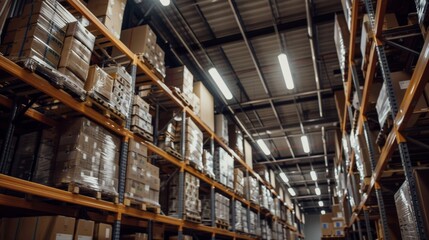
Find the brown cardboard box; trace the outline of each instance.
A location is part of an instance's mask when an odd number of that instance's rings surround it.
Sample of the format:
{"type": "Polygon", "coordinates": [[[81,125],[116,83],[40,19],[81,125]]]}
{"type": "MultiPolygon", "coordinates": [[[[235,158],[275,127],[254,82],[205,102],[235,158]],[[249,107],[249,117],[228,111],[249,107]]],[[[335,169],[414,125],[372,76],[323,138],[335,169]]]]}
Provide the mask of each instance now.
{"type": "Polygon", "coordinates": [[[37,217],[24,217],[19,219],[19,226],[18,230],[16,234],[16,240],[24,240],[33,239],[36,232],[37,221],[37,217]]]}
{"type": "Polygon", "coordinates": [[[54,51],[58,54],[60,54],[63,48],[64,34],[59,31],[57,31],[51,27],[48,21],[42,21],[24,28],[21,28],[16,31],[15,38],[15,42],[22,43],[25,39],[34,37],[48,46],[54,51]]]}
{"type": "Polygon", "coordinates": [[[163,224],[158,223],[154,223],[153,226],[153,240],[163,240],[164,238],[165,225],[163,224]]]}
{"type": "MultiPolygon", "coordinates": [[[[149,25],[143,25],[137,27],[126,29],[121,32],[121,36],[120,40],[127,46],[128,46],[131,51],[137,54],[142,54],[156,51],[156,36],[154,32],[150,29],[149,25]]],[[[122,53],[114,49],[112,56],[122,55],[122,53]]]]}
{"type": "Polygon", "coordinates": [[[76,225],[75,233],[74,236],[74,240],[88,239],[92,239],[93,238],[94,228],[94,221],[79,219],[76,225]]]}
{"type": "Polygon", "coordinates": [[[89,69],[88,74],[88,76],[85,82],[84,89],[90,93],[92,92],[96,94],[97,94],[103,98],[108,102],[110,102],[112,95],[113,85],[114,81],[112,77],[109,75],[101,68],[96,65],[92,65],[89,69]]]}
{"type": "Polygon", "coordinates": [[[252,147],[248,141],[246,140],[244,140],[244,155],[246,164],[252,169],[253,169],[253,162],[252,147]]]}
{"type": "Polygon", "coordinates": [[[67,10],[62,6],[60,2],[56,1],[34,1],[31,3],[27,3],[29,4],[24,5],[23,11],[21,15],[24,16],[34,15],[38,15],[40,14],[54,21],[53,23],[57,25],[59,23],[56,21],[57,17],[62,19],[64,23],[68,23],[76,21],[76,18],[67,10]]]}
{"type": "Polygon", "coordinates": [[[90,51],[92,51],[94,47],[95,40],[95,36],[90,32],[86,29],[84,25],[77,21],[72,23],[68,24],[66,35],[66,36],[70,37],[71,36],[75,38],[79,41],[90,51]]]}
{"type": "Polygon", "coordinates": [[[9,240],[14,240],[16,239],[15,236],[18,231],[19,225],[19,218],[2,218],[0,228],[0,239],[9,240]]]}
{"type": "Polygon", "coordinates": [[[112,33],[115,36],[119,39],[120,37],[124,11],[126,3],[126,0],[90,0],[87,7],[91,12],[101,20],[112,33]]]}
{"type": "Polygon", "coordinates": [[[345,236],[344,229],[342,228],[334,228],[333,231],[333,235],[336,236],[340,236],[338,237],[345,236]]]}
{"type": "Polygon", "coordinates": [[[332,235],[333,230],[333,226],[331,222],[321,222],[321,231],[323,236],[328,236],[332,235]]]}
{"type": "Polygon", "coordinates": [[[41,60],[45,62],[55,68],[57,68],[60,58],[60,54],[56,52],[45,43],[39,39],[31,37],[19,42],[15,42],[12,47],[10,54],[11,56],[22,57],[37,57],[41,60]]]}
{"type": "Polygon", "coordinates": [[[100,223],[96,223],[94,231],[94,240],[111,240],[112,238],[112,225],[108,224],[100,223]]]}
{"type": "Polygon", "coordinates": [[[62,50],[61,59],[58,67],[66,67],[84,82],[87,78],[89,69],[89,65],[92,52],[76,38],[72,37],[66,37],[64,43],[63,52],[62,50]]]}

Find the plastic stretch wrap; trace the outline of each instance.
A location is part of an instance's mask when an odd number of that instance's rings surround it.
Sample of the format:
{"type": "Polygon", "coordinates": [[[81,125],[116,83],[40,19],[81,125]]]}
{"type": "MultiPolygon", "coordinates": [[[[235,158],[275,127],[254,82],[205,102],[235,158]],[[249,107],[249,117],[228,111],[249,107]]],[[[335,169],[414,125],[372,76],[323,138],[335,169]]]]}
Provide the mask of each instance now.
{"type": "Polygon", "coordinates": [[[234,190],[240,195],[244,196],[244,173],[240,169],[236,168],[234,170],[234,190]]]}
{"type": "Polygon", "coordinates": [[[96,65],[92,65],[89,69],[87,81],[86,79],[85,84],[85,90],[88,91],[88,95],[93,98],[97,99],[98,98],[103,100],[108,106],[113,107],[112,102],[111,104],[113,85],[114,81],[112,77],[109,75],[101,68],[96,65]]]}
{"type": "Polygon", "coordinates": [[[415,3],[417,11],[419,22],[421,24],[422,24],[426,23],[428,18],[427,14],[428,8],[429,3],[425,0],[415,0],[415,3]]]}
{"type": "Polygon", "coordinates": [[[234,161],[232,157],[222,148],[218,147],[215,152],[214,160],[214,171],[216,178],[216,180],[228,187],[233,189],[234,181],[234,174],[233,176],[234,170],[234,161]]]}
{"type": "Polygon", "coordinates": [[[380,91],[379,96],[376,103],[376,108],[380,125],[381,127],[384,126],[385,122],[388,117],[391,110],[390,102],[389,102],[387,93],[386,89],[386,85],[384,82],[380,91]]]}
{"type": "Polygon", "coordinates": [[[102,127],[84,118],[78,118],[65,125],[59,143],[56,165],[56,174],[54,183],[58,185],[66,183],[74,183],[84,187],[110,194],[117,195],[118,169],[120,142],[119,138],[113,135],[102,127]]]}
{"type": "Polygon", "coordinates": [[[258,217],[256,213],[252,211],[250,211],[249,226],[249,233],[257,235],[260,235],[260,232],[259,233],[258,230],[260,231],[260,225],[259,227],[258,224],[258,217]]]}
{"type": "Polygon", "coordinates": [[[202,132],[190,118],[187,118],[186,123],[187,123],[186,136],[185,158],[187,160],[194,163],[198,169],[203,170],[202,156],[203,150],[203,134],[202,132]]]}
{"type": "Polygon", "coordinates": [[[215,196],[216,203],[215,204],[215,211],[216,219],[219,219],[224,221],[229,224],[230,222],[230,200],[226,197],[218,193],[216,193],[215,196]]]}
{"type": "Polygon", "coordinates": [[[250,194],[249,195],[250,201],[257,204],[259,203],[259,184],[257,180],[253,177],[249,176],[250,177],[245,177],[245,185],[244,183],[245,188],[245,192],[248,192],[248,190],[250,194]]]}
{"type": "Polygon", "coordinates": [[[129,111],[133,92],[131,87],[132,79],[131,75],[128,73],[124,67],[119,67],[113,66],[111,67],[103,68],[105,72],[112,76],[114,80],[112,92],[112,97],[111,102],[114,108],[118,111],[124,116],[128,116],[129,111]]]}
{"type": "Polygon", "coordinates": [[[349,40],[350,36],[348,31],[347,30],[347,24],[344,18],[344,15],[340,14],[336,14],[335,17],[334,38],[335,43],[338,57],[339,61],[340,67],[342,74],[343,81],[346,81],[348,65],[348,50],[349,40]]]}
{"type": "MultiPolygon", "coordinates": [[[[200,180],[196,177],[189,173],[185,173],[184,184],[184,195],[183,204],[184,204],[183,208],[186,214],[195,216],[199,217],[201,213],[202,204],[199,198],[199,194],[200,180]]],[[[168,192],[168,215],[173,216],[177,216],[178,212],[178,205],[179,185],[178,187],[179,181],[179,174],[177,174],[169,181],[168,192]]]]}
{"type": "Polygon", "coordinates": [[[413,203],[411,199],[411,193],[409,187],[408,181],[404,181],[404,182],[400,188],[395,194],[395,203],[399,222],[401,233],[402,239],[412,240],[416,239],[420,239],[417,230],[417,225],[415,221],[415,214],[413,210],[413,203]]]}
{"type": "MultiPolygon", "coordinates": [[[[235,211],[235,217],[236,215],[235,224],[234,222],[236,231],[243,231],[243,221],[241,217],[242,216],[242,212],[245,211],[245,210],[239,201],[236,201],[235,204],[235,209],[232,211],[235,211]]],[[[231,221],[233,224],[232,220],[231,218],[231,221]]]]}
{"type": "Polygon", "coordinates": [[[83,24],[78,21],[68,24],[66,35],[67,36],[73,36],[78,40],[90,51],[92,51],[94,47],[95,41],[95,37],[92,33],[87,30],[83,24]]]}
{"type": "Polygon", "coordinates": [[[202,161],[203,159],[204,172],[207,174],[213,179],[215,178],[215,175],[213,169],[213,157],[207,150],[203,150],[203,154],[202,161]]]}
{"type": "Polygon", "coordinates": [[[17,143],[15,155],[12,164],[11,175],[18,178],[29,180],[32,174],[31,169],[32,171],[32,164],[36,156],[37,143],[40,136],[38,132],[32,132],[30,133],[24,134],[20,136],[17,143]]]}
{"type": "Polygon", "coordinates": [[[246,208],[242,208],[243,211],[241,212],[241,216],[236,215],[238,216],[236,217],[241,217],[241,221],[243,225],[243,232],[248,233],[249,233],[248,219],[247,214],[247,210],[246,208]]]}
{"type": "Polygon", "coordinates": [[[39,183],[46,185],[52,185],[52,178],[55,155],[57,149],[58,139],[59,137],[57,128],[52,128],[43,130],[38,152],[37,160],[35,168],[35,172],[33,174],[33,181],[39,183]]]}

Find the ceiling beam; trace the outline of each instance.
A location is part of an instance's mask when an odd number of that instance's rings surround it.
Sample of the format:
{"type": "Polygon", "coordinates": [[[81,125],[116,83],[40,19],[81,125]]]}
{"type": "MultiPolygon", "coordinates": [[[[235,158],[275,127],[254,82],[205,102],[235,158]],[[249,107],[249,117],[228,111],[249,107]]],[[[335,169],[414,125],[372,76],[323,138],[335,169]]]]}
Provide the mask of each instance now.
{"type": "MultiPolygon", "coordinates": [[[[277,159],[275,162],[271,161],[258,162],[256,165],[263,165],[277,163],[291,163],[291,164],[296,162],[301,163],[301,161],[306,160],[311,160],[320,158],[324,158],[325,156],[324,154],[320,154],[318,155],[314,155],[306,156],[291,158],[277,159]]],[[[335,156],[334,152],[329,154],[327,154],[328,159],[329,158],[335,156]]]]}
{"type": "MultiPolygon", "coordinates": [[[[251,136],[256,136],[263,137],[267,135],[269,135],[282,134],[284,130],[285,131],[287,132],[297,130],[301,130],[300,125],[298,122],[297,124],[293,124],[283,125],[283,130],[277,129],[279,128],[275,126],[267,126],[256,128],[249,128],[249,130],[256,133],[251,136]]],[[[308,130],[315,128],[319,129],[323,126],[326,127],[330,127],[337,128],[338,118],[334,117],[335,118],[323,118],[306,120],[302,121],[302,122],[304,126],[303,127],[308,130]]],[[[328,130],[326,131],[330,130],[332,129],[326,129],[328,130]]]]}
{"type": "MultiPolygon", "coordinates": [[[[229,35],[222,37],[214,38],[206,41],[202,41],[201,44],[204,48],[211,48],[233,43],[240,41],[243,41],[243,37],[241,33],[229,35]]],[[[278,31],[281,32],[289,31],[302,28],[307,27],[307,22],[306,17],[298,20],[287,22],[277,24],[278,31]]],[[[246,35],[249,40],[251,40],[255,38],[273,34],[275,33],[274,25],[266,27],[248,31],[246,31],[246,35]]],[[[314,17],[313,19],[315,23],[322,24],[332,22],[334,21],[335,13],[328,13],[326,14],[322,14],[314,17]]],[[[193,47],[198,48],[198,46],[191,46],[193,47]]]]}
{"type": "Polygon", "coordinates": [[[299,200],[299,202],[303,201],[304,200],[311,201],[309,200],[316,199],[327,199],[329,198],[329,194],[325,194],[317,195],[314,194],[310,195],[305,195],[292,197],[292,200],[299,200]]]}
{"type": "MultiPolygon", "coordinates": [[[[292,187],[296,187],[305,186],[303,185],[307,183],[311,183],[315,182],[311,179],[308,179],[304,180],[297,180],[299,181],[294,180],[290,180],[289,182],[292,187]]],[[[318,179],[317,181],[319,186],[323,186],[328,185],[328,182],[326,181],[331,180],[329,181],[333,182],[336,180],[333,178],[327,178],[329,179],[323,178],[325,179],[318,179]]]]}

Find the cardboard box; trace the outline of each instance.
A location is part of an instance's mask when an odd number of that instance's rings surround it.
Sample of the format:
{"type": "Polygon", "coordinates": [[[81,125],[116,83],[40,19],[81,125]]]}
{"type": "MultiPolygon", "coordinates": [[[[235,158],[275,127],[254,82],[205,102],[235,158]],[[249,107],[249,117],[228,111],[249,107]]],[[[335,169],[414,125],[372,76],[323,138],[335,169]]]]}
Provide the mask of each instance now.
{"type": "Polygon", "coordinates": [[[112,225],[108,224],[101,223],[97,223],[95,224],[94,235],[94,240],[111,240],[112,238],[112,225]]]}
{"type": "Polygon", "coordinates": [[[15,236],[18,231],[19,225],[19,218],[3,218],[1,219],[0,230],[0,239],[9,240],[15,240],[16,238],[16,236],[15,236]]]}
{"type": "Polygon", "coordinates": [[[80,41],[73,37],[66,37],[64,43],[64,47],[61,55],[61,59],[58,67],[63,67],[67,68],[76,76],[82,81],[86,80],[88,76],[89,66],[91,55],[91,51],[83,45],[80,41]]]}
{"type": "Polygon", "coordinates": [[[79,219],[77,223],[77,224],[74,236],[74,240],[91,239],[93,239],[94,227],[94,221],[79,219]]]}
{"type": "Polygon", "coordinates": [[[228,126],[228,121],[225,116],[226,115],[221,114],[217,114],[216,116],[215,114],[215,132],[217,136],[221,138],[224,142],[228,144],[229,143],[228,126]]]}
{"type": "Polygon", "coordinates": [[[60,54],[56,52],[44,42],[37,38],[30,37],[19,42],[15,42],[12,46],[11,50],[10,55],[14,57],[24,57],[28,58],[33,57],[39,58],[40,60],[53,67],[57,68],[60,58],[60,54]]]}
{"type": "MultiPolygon", "coordinates": [[[[126,29],[121,32],[120,40],[134,53],[139,54],[143,54],[157,51],[156,50],[156,35],[151,29],[149,25],[143,25],[132,28],[126,29]]],[[[118,50],[114,49],[111,56],[117,56],[124,54],[118,50]]]]}
{"type": "Polygon", "coordinates": [[[126,3],[126,0],[89,0],[87,6],[90,11],[96,16],[97,16],[102,23],[110,30],[113,35],[119,39],[121,31],[124,11],[126,3]]]}
{"type": "Polygon", "coordinates": [[[18,29],[15,34],[15,42],[22,43],[25,39],[34,37],[39,39],[38,40],[44,43],[48,46],[54,51],[58,54],[60,54],[63,48],[64,34],[61,30],[57,29],[50,24],[47,20],[43,19],[43,21],[38,22],[32,25],[22,28],[18,29]]]}
{"type": "Polygon", "coordinates": [[[16,235],[15,239],[18,240],[24,240],[33,239],[34,236],[36,232],[37,221],[37,217],[24,217],[19,219],[19,227],[17,233],[16,231],[16,235]]]}
{"type": "Polygon", "coordinates": [[[333,235],[336,236],[345,236],[344,231],[344,229],[340,228],[342,229],[338,229],[334,228],[333,231],[333,235]]]}
{"type": "Polygon", "coordinates": [[[46,240],[67,239],[73,239],[73,235],[75,227],[75,219],[70,217],[60,216],[43,216],[38,218],[38,223],[36,233],[36,240],[46,240]]]}
{"type": "Polygon", "coordinates": [[[68,24],[66,35],[67,37],[71,36],[75,38],[79,41],[90,51],[92,51],[94,47],[95,40],[95,36],[90,32],[86,29],[84,25],[77,21],[72,23],[68,24]]]}
{"type": "Polygon", "coordinates": [[[89,69],[88,74],[88,76],[85,82],[84,88],[90,95],[93,94],[97,94],[97,95],[102,97],[105,101],[110,102],[110,101],[112,97],[113,85],[114,81],[112,77],[105,72],[104,71],[104,70],[96,65],[92,65],[89,69]]]}

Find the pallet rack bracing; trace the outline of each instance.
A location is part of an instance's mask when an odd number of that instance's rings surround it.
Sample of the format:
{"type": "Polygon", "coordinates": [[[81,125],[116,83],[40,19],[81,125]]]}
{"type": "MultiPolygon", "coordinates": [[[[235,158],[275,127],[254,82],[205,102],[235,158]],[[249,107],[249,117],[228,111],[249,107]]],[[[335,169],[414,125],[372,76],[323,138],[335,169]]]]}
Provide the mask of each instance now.
{"type": "MultiPolygon", "coordinates": [[[[359,235],[362,236],[362,232],[359,215],[363,212],[367,232],[371,232],[367,204],[372,193],[375,192],[377,200],[378,209],[382,227],[384,239],[390,239],[388,229],[388,221],[381,190],[380,181],[388,162],[394,151],[398,149],[406,181],[410,184],[411,199],[417,225],[417,230],[420,239],[426,239],[422,218],[422,214],[419,207],[419,200],[416,194],[416,189],[406,135],[406,129],[408,125],[416,103],[422,94],[429,75],[427,50],[429,46],[429,37],[424,35],[424,44],[409,84],[402,102],[398,103],[394,94],[389,66],[385,51],[382,27],[387,5],[387,0],[378,0],[375,10],[372,1],[364,0],[364,6],[369,18],[374,37],[368,56],[368,63],[363,90],[363,94],[359,96],[360,104],[358,121],[356,125],[356,132],[364,135],[369,150],[372,173],[368,187],[362,195],[361,200],[353,211],[349,223],[349,230],[357,223],[359,235]],[[374,158],[374,152],[370,130],[366,115],[368,111],[368,96],[373,83],[377,62],[382,74],[383,81],[386,85],[388,100],[391,107],[391,117],[393,121],[393,126],[387,137],[378,159],[374,158]]],[[[353,125],[353,115],[351,111],[351,102],[352,88],[359,89],[359,81],[355,69],[355,49],[360,5],[360,1],[354,0],[352,6],[348,68],[348,75],[345,87],[345,104],[342,115],[341,126],[343,134],[347,134],[347,124],[353,125]]],[[[353,175],[354,156],[350,152],[350,166],[345,173],[353,175]]],[[[372,239],[371,233],[368,238],[372,239]]]]}
{"type": "MultiPolygon", "coordinates": [[[[119,204],[115,204],[98,200],[30,182],[4,175],[0,175],[2,188],[56,200],[109,212],[114,220],[114,239],[119,239],[121,223],[123,216],[129,216],[164,223],[178,227],[179,240],[185,228],[211,233],[213,240],[217,234],[237,239],[253,239],[252,237],[221,229],[191,223],[183,220],[125,207],[123,203],[124,199],[124,183],[128,146],[128,142],[132,138],[147,145],[149,150],[165,159],[180,169],[180,181],[183,182],[183,172],[188,172],[210,185],[212,193],[216,190],[226,195],[234,200],[238,200],[247,207],[247,212],[254,211],[259,214],[261,210],[259,206],[253,204],[230,191],[222,185],[214,181],[178,159],[129,131],[130,117],[127,117],[126,125],[122,126],[103,116],[91,108],[76,100],[66,93],[55,88],[44,79],[39,76],[29,72],[2,56],[0,56],[0,67],[11,75],[20,79],[25,83],[50,97],[58,100],[75,111],[85,116],[110,130],[122,138],[120,153],[119,194],[119,204]]],[[[107,29],[79,0],[67,0],[69,4],[89,20],[105,38],[106,38],[128,58],[131,63],[130,70],[134,86],[137,70],[145,73],[154,85],[161,89],[179,107],[184,110],[182,120],[188,116],[201,128],[210,134],[212,150],[215,142],[223,148],[234,157],[235,161],[245,168],[246,175],[252,175],[262,184],[268,187],[275,197],[279,197],[273,188],[257,174],[233,151],[198,118],[189,107],[184,106],[182,102],[162,83],[161,79],[144,64],[120,41],[111,35],[107,29]]],[[[28,106],[22,107],[8,99],[1,97],[2,103],[12,108],[15,116],[18,108],[31,118],[35,120],[52,126],[57,124],[56,122],[28,106]]],[[[0,201],[3,205],[19,207],[26,209],[40,209],[46,205],[29,204],[17,197],[1,195],[0,201]]],[[[291,230],[298,231],[294,227],[287,224],[284,226],[291,230]]],[[[12,124],[9,129],[13,129],[12,124]]],[[[179,191],[183,195],[183,190],[179,191]]]]}

